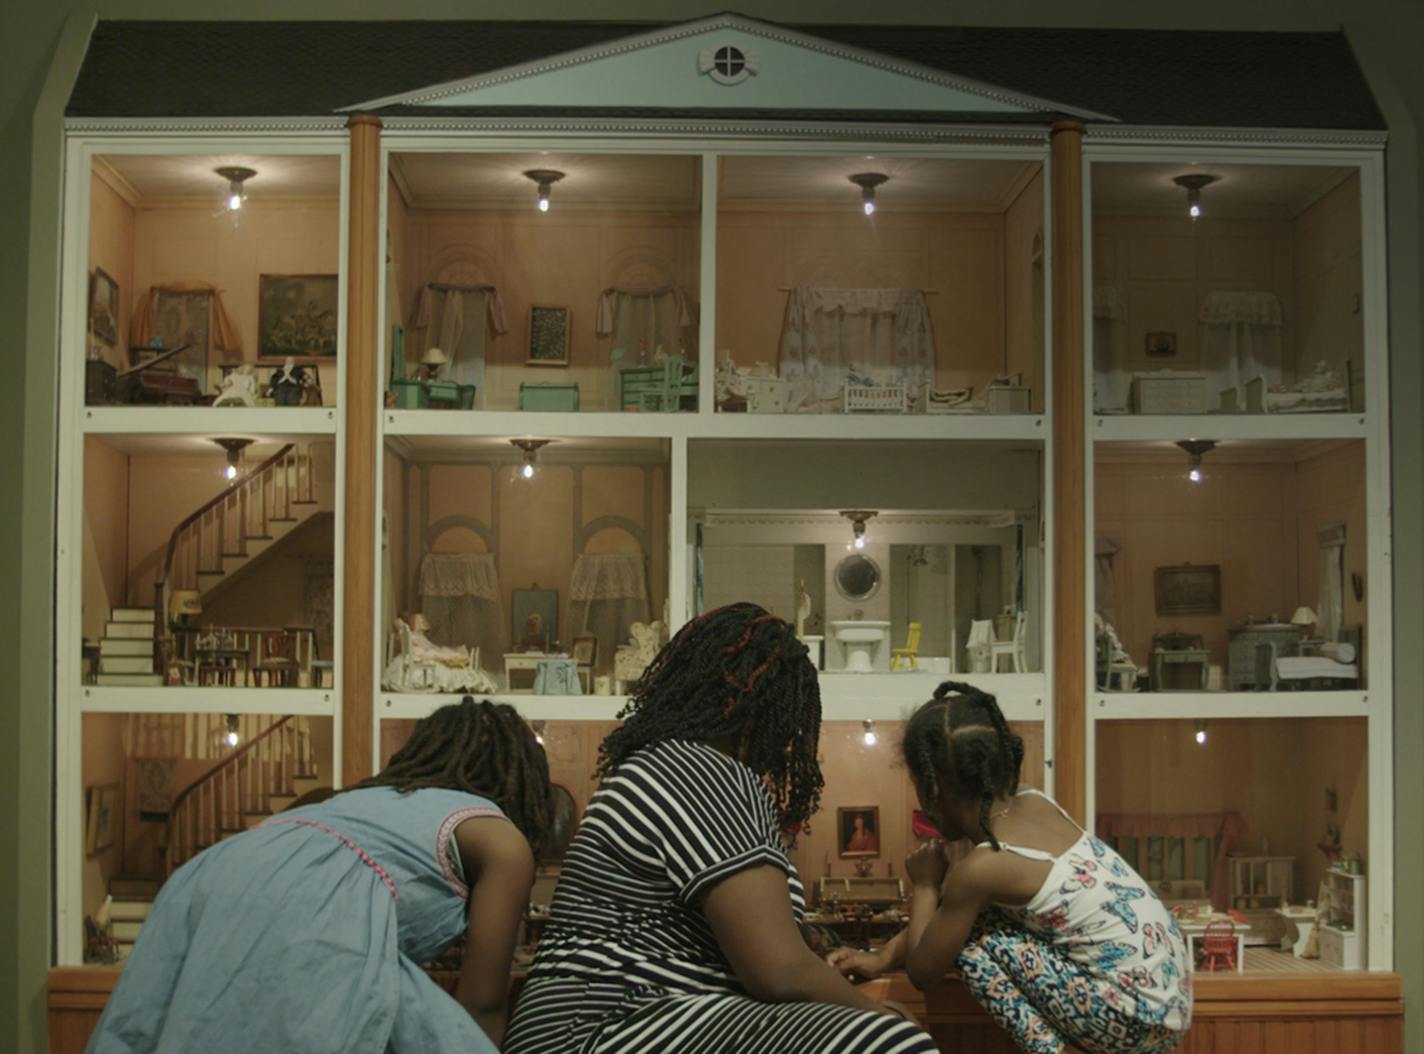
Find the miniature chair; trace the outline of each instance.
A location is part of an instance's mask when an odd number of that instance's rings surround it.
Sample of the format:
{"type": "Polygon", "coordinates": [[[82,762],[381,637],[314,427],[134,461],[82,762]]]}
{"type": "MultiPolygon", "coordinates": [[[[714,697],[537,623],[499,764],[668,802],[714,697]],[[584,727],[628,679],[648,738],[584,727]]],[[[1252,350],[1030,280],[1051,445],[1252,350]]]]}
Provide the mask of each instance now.
{"type": "Polygon", "coordinates": [[[969,672],[978,673],[990,672],[993,668],[992,657],[994,634],[992,620],[971,620],[969,635],[966,642],[966,651],[970,668],[969,672]]]}
{"type": "Polygon", "coordinates": [[[1010,661],[1012,672],[1025,672],[1027,667],[1025,651],[1027,612],[1021,610],[1015,614],[1012,640],[1006,641],[994,640],[990,646],[990,672],[999,672],[1000,659],[1007,657],[1010,661]]]}
{"type": "Polygon", "coordinates": [[[892,650],[891,673],[899,669],[901,661],[905,661],[907,670],[918,670],[917,656],[921,636],[922,624],[918,622],[910,622],[908,628],[906,643],[903,648],[896,648],[892,650]]]}
{"type": "Polygon", "coordinates": [[[293,654],[294,639],[285,631],[267,631],[259,637],[259,660],[254,672],[256,682],[268,686],[290,687],[297,684],[297,663],[293,654]]]}
{"type": "Polygon", "coordinates": [[[1239,968],[1237,955],[1238,949],[1235,923],[1228,918],[1212,920],[1207,926],[1202,938],[1202,961],[1199,968],[1205,971],[1223,970],[1234,971],[1239,968]]]}

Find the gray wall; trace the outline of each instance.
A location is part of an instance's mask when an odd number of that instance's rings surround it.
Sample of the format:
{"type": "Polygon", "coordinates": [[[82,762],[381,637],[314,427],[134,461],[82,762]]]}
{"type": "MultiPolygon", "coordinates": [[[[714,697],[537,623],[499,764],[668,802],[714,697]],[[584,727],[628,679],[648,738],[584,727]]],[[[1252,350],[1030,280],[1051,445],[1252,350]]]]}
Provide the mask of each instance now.
{"type": "MultiPolygon", "coordinates": [[[[43,1050],[50,875],[49,766],[51,749],[50,676],[43,659],[49,634],[50,493],[53,474],[54,305],[30,289],[48,289],[57,261],[58,97],[35,115],[66,16],[85,10],[71,0],[6,0],[0,10],[0,238],[4,262],[0,267],[0,453],[0,665],[0,1050],[43,1050]]],[[[1421,413],[1421,204],[1424,200],[1416,126],[1424,119],[1424,67],[1416,53],[1424,32],[1424,5],[1415,0],[1203,0],[1190,4],[1145,4],[1137,0],[1017,0],[961,0],[931,4],[918,0],[746,0],[737,7],[751,15],[786,21],[877,21],[1271,30],[1331,30],[1344,25],[1391,126],[1389,203],[1393,361],[1391,389],[1395,410],[1395,546],[1397,625],[1398,886],[1397,961],[1406,976],[1407,1046],[1424,1053],[1424,902],[1412,894],[1424,869],[1424,767],[1416,763],[1424,742],[1424,647],[1424,591],[1420,590],[1424,534],[1424,417],[1421,413]]],[[[397,13],[407,18],[623,18],[660,20],[705,15],[723,5],[705,0],[614,0],[594,5],[552,0],[406,0],[397,13]]],[[[382,0],[253,0],[239,5],[191,0],[110,0],[99,9],[108,18],[383,18],[397,12],[382,0]]]]}

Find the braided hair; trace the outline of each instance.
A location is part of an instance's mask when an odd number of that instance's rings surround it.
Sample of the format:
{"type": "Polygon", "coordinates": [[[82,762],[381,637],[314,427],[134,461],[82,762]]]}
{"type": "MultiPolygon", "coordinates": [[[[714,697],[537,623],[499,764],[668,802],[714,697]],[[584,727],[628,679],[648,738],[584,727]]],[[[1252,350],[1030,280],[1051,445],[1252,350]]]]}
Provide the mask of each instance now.
{"type": "Polygon", "coordinates": [[[751,603],[737,603],[711,611],[687,623],[659,653],[631,688],[629,705],[618,715],[625,720],[601,744],[597,776],[609,775],[636,751],[669,740],[707,741],[735,737],[741,745],[740,760],[763,778],[778,807],[784,830],[798,831],[817,810],[824,780],[816,757],[822,711],[816,670],[790,624],[751,603]]]}
{"type": "Polygon", "coordinates": [[[494,801],[526,838],[537,857],[548,836],[552,816],[547,758],[531,729],[513,707],[484,700],[477,702],[467,694],[459,703],[446,705],[418,722],[406,744],[394,754],[381,772],[348,788],[391,787],[403,794],[422,788],[444,788],[482,796],[494,801]]]}
{"type": "Polygon", "coordinates": [[[938,686],[932,699],[918,708],[907,724],[902,745],[904,757],[922,801],[932,804],[944,793],[954,799],[979,802],[978,823],[996,851],[1001,847],[990,826],[990,809],[996,798],[1016,794],[1024,751],[1022,738],[1012,733],[994,697],[967,684],[946,681],[938,686]]]}

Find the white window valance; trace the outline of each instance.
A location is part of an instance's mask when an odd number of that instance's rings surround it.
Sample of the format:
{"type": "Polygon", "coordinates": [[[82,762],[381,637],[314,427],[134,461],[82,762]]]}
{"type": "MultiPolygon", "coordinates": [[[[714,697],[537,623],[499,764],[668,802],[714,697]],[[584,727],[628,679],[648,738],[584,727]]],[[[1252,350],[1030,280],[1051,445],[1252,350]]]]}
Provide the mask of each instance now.
{"type": "Polygon", "coordinates": [[[1198,320],[1205,324],[1242,324],[1279,327],[1282,323],[1282,314],[1279,300],[1275,294],[1270,292],[1234,291],[1211,291],[1205,295],[1198,320]]]}
{"type": "Polygon", "coordinates": [[[426,555],[421,562],[419,592],[422,597],[471,597],[487,600],[496,600],[499,596],[498,576],[493,555],[485,553],[432,553],[426,555]]]}
{"type": "Polygon", "coordinates": [[[571,577],[570,596],[571,601],[620,600],[647,600],[648,592],[642,556],[628,554],[583,554],[576,559],[571,577]]]}

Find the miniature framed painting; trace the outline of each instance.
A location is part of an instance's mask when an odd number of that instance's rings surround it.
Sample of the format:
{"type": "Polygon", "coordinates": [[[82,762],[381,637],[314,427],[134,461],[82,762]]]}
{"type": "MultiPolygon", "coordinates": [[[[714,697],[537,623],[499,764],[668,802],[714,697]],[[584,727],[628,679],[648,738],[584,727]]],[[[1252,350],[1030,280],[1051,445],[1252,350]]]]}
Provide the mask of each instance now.
{"type": "Polygon", "coordinates": [[[837,808],[837,833],[838,855],[842,858],[859,858],[878,857],[880,853],[879,830],[879,806],[852,806],[837,808]]]}
{"type": "Polygon", "coordinates": [[[1177,336],[1175,332],[1160,331],[1146,333],[1144,352],[1147,358],[1175,358],[1177,353],[1177,336]]]}
{"type": "Polygon", "coordinates": [[[582,667],[593,667],[597,661],[598,640],[596,636],[578,636],[573,638],[571,654],[576,664],[582,667]]]}
{"type": "Polygon", "coordinates": [[[1154,577],[1156,614],[1163,615],[1219,614],[1221,608],[1220,565],[1181,565],[1155,568],[1154,577]]]}
{"type": "Polygon", "coordinates": [[[324,274],[282,275],[259,275],[258,353],[261,358],[299,357],[304,358],[334,358],[337,353],[339,313],[339,289],[337,276],[324,274]]]}
{"type": "Polygon", "coordinates": [[[118,345],[118,285],[102,268],[95,267],[91,276],[89,310],[90,328],[95,337],[112,346],[118,345]]]}
{"type": "Polygon", "coordinates": [[[558,592],[553,590],[541,590],[536,587],[526,590],[514,590],[512,596],[512,640],[515,651],[547,653],[558,638],[557,630],[558,614],[558,592]]]}
{"type": "Polygon", "coordinates": [[[119,783],[110,783],[90,786],[87,792],[86,841],[87,854],[92,856],[113,846],[115,827],[119,805],[119,783]]]}
{"type": "Polygon", "coordinates": [[[541,306],[531,306],[530,327],[530,343],[526,364],[533,366],[567,366],[569,362],[568,346],[569,334],[569,309],[565,307],[541,306]]]}

